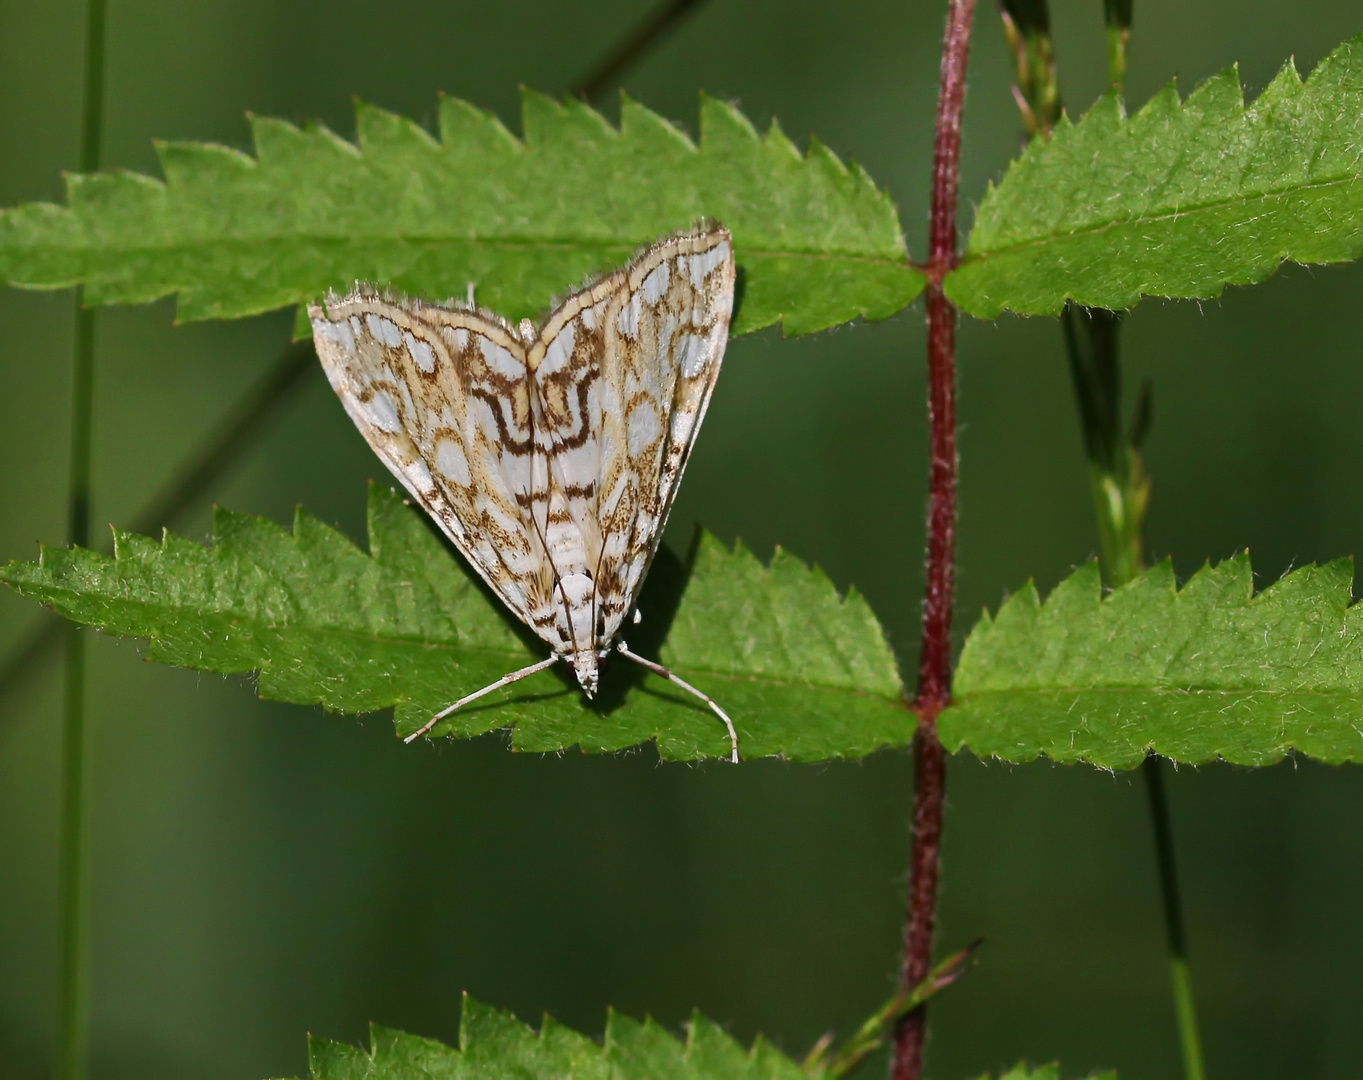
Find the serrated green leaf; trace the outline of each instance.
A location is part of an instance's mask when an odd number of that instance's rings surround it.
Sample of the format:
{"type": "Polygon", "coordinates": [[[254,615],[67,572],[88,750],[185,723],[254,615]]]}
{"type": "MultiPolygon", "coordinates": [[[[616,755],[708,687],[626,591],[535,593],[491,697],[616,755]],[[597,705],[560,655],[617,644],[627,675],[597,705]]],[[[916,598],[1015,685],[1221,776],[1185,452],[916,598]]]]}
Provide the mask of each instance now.
{"type": "Polygon", "coordinates": [[[1167,562],[1104,597],[1097,563],[1082,567],[1057,587],[1043,604],[1031,583],[1006,601],[994,617],[986,613],[969,635],[955,678],[954,703],[940,718],[940,732],[947,747],[1020,762],[1044,755],[1061,762],[1086,761],[1105,768],[1132,768],[1151,750],[1176,761],[1195,764],[1220,759],[1247,765],[1271,764],[1293,750],[1326,762],[1363,761],[1363,609],[1351,605],[1352,560],[1301,568],[1256,595],[1247,554],[1201,569],[1179,590],[1167,562]]]}
{"type": "MultiPolygon", "coordinates": [[[[816,1069],[806,1070],[759,1035],[750,1049],[746,1049],[714,1023],[696,1013],[687,1025],[685,1038],[681,1040],[650,1019],[638,1022],[611,1010],[601,1044],[560,1025],[546,1016],[538,1033],[507,1012],[486,1006],[465,995],[463,999],[458,1048],[371,1024],[369,1050],[317,1038],[309,1038],[310,1080],[693,1080],[823,1080],[828,1074],[816,1069]]],[[[1032,1069],[1021,1063],[998,1080],[1059,1080],[1059,1069],[1053,1064],[1032,1069]]],[[[1116,1080],[1116,1073],[1095,1074],[1091,1080],[1116,1080]]]]}
{"type": "MultiPolygon", "coordinates": [[[[44,549],[37,563],[9,563],[0,580],[81,623],[121,635],[150,638],[149,657],[160,662],[222,673],[257,672],[260,696],[356,714],[394,706],[397,732],[409,734],[451,701],[547,654],[435,537],[422,515],[385,486],[370,485],[369,554],[300,509],[292,532],[259,518],[218,510],[211,548],[167,534],[162,542],[117,532],[113,557],[81,549],[44,549]]],[[[904,745],[912,738],[915,716],[905,707],[895,660],[869,606],[854,591],[841,599],[824,574],[779,551],[768,569],[741,546],[731,552],[711,536],[700,536],[688,578],[676,558],[660,552],[640,603],[645,622],[630,633],[631,645],[649,655],[660,643],[662,662],[718,700],[735,721],[745,758],[777,754],[800,760],[863,756],[884,745],[904,745]]],[[[561,670],[542,673],[460,711],[435,730],[466,737],[514,724],[513,746],[526,751],[616,750],[654,739],[662,756],[676,760],[728,755],[724,729],[700,702],[624,660],[616,660],[590,704],[561,670]]]]}
{"type": "Polygon", "coordinates": [[[1191,298],[1217,297],[1227,284],[1249,284],[1271,275],[1282,262],[1329,263],[1357,258],[1363,251],[1363,35],[1346,41],[1318,65],[1304,85],[1290,61],[1252,106],[1246,108],[1236,69],[1211,78],[1181,104],[1172,84],[1128,121],[1115,94],[1104,98],[1076,125],[1062,119],[1049,141],[1035,139],[981,204],[962,265],[945,280],[946,294],[964,310],[991,319],[1006,309],[1025,314],[1058,314],[1069,298],[1090,307],[1126,309],[1144,295],[1191,298]]]}
{"type": "Polygon", "coordinates": [[[35,203],[0,212],[0,280],[39,289],[84,284],[86,304],[141,303],[177,292],[179,319],[230,318],[303,303],[362,278],[427,298],[460,297],[475,282],[479,303],[514,319],[533,316],[592,272],[622,263],[640,246],[706,215],[722,221],[733,233],[742,289],[736,334],[781,322],[789,335],[822,329],[857,317],[885,318],[913,301],[926,279],[908,263],[895,208],[861,168],[846,166],[816,140],[802,156],[775,123],[763,137],[735,107],[703,96],[698,146],[657,114],[626,98],[619,131],[586,105],[526,92],[523,101],[524,142],[513,137],[495,117],[455,98],[441,101],[439,141],[413,122],[370,105],[358,105],[356,145],[317,125],[300,128],[275,119],[252,118],[255,158],[220,146],[184,143],[158,145],[165,183],[131,172],[69,177],[67,207],[35,203]]]}
{"type": "Polygon", "coordinates": [[[308,1040],[311,1080],[609,1080],[817,1080],[759,1035],[751,1049],[745,1049],[720,1028],[696,1013],[688,1025],[684,1041],[651,1020],[638,1022],[611,1011],[601,1044],[545,1018],[538,1033],[507,1012],[488,1007],[464,995],[458,1048],[371,1024],[369,1050],[316,1038],[308,1040]]]}

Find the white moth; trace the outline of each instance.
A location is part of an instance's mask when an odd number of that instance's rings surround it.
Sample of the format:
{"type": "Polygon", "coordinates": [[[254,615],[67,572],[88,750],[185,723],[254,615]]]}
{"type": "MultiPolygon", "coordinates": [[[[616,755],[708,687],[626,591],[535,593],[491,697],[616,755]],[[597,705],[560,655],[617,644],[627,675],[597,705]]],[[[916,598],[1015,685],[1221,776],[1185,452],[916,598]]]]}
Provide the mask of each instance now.
{"type": "Polygon", "coordinates": [[[627,617],[638,619],[636,604],[722,364],[734,298],[735,268],[730,233],[714,222],[659,240],[627,265],[571,294],[538,328],[528,319],[518,325],[471,306],[389,298],[365,287],[308,308],[317,351],[336,394],[371,447],[511,611],[552,648],[552,655],[459,699],[406,739],[411,743],[458,707],[566,659],[589,699],[597,689],[600,663],[613,650],[704,700],[728,728],[734,762],[739,760],[733,722],[713,700],[662,666],[632,653],[619,635],[627,617]]]}

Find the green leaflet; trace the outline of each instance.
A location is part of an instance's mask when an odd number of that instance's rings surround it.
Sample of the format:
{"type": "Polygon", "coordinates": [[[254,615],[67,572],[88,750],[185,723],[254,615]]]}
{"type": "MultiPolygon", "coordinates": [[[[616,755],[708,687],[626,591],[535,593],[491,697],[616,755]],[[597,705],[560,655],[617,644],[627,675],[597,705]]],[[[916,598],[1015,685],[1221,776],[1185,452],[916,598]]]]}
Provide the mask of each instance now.
{"type": "Polygon", "coordinates": [[[1044,755],[1061,762],[1086,761],[1105,768],[1132,768],[1151,750],[1179,762],[1200,763],[1218,759],[1251,766],[1272,763],[1294,750],[1329,763],[1363,760],[1363,611],[1351,604],[1352,561],[1300,568],[1255,596],[1249,557],[1242,555],[1199,571],[1179,590],[1167,562],[1104,597],[1096,562],[1077,570],[1042,603],[1030,583],[972,629],[955,675],[955,703],[940,716],[940,733],[949,750],[969,747],[975,754],[1022,762],[1044,755]]]}
{"type": "Polygon", "coordinates": [[[508,1013],[485,1006],[464,995],[458,1048],[372,1025],[369,1051],[317,1038],[308,1040],[311,1080],[597,1080],[816,1080],[760,1036],[747,1051],[719,1027],[698,1014],[689,1022],[684,1043],[650,1019],[641,1023],[611,1011],[601,1045],[545,1017],[540,1032],[535,1032],[508,1013]]]}
{"type": "Polygon", "coordinates": [[[1218,296],[1226,284],[1249,284],[1269,276],[1285,258],[1307,264],[1351,260],[1363,252],[1363,36],[1345,42],[1318,65],[1304,85],[1290,62],[1251,107],[1245,108],[1237,71],[1231,69],[1205,82],[1182,104],[1172,84],[1128,121],[1117,96],[1104,97],[1077,125],[1063,119],[1049,141],[1035,140],[982,201],[963,264],[944,282],[948,296],[970,314],[991,319],[1006,309],[1025,314],[1058,314],[1068,298],[1092,307],[1129,308],[1143,295],[1197,298],[1218,296]]]}
{"type": "Polygon", "coordinates": [[[139,303],[177,292],[180,320],[238,317],[305,302],[364,278],[427,298],[460,297],[475,282],[479,303],[513,319],[533,316],[591,273],[622,263],[640,246],[708,214],[732,229],[742,279],[738,334],[780,322],[790,335],[822,329],[856,317],[885,318],[912,302],[924,285],[923,274],[909,266],[894,205],[858,166],[847,167],[816,140],[803,157],[775,123],[764,137],[734,107],[702,97],[699,146],[660,116],[626,98],[619,132],[587,105],[526,92],[523,101],[524,142],[511,135],[495,117],[455,98],[441,101],[439,141],[413,122],[372,106],[357,106],[357,146],[319,126],[297,127],[275,119],[252,119],[256,158],[216,145],[165,142],[158,147],[166,182],[127,172],[68,178],[68,208],[36,203],[0,212],[0,280],[41,289],[84,284],[87,304],[139,303]]]}
{"type": "MultiPolygon", "coordinates": [[[[650,1019],[640,1023],[611,1010],[601,1044],[545,1017],[537,1033],[506,1012],[488,1007],[464,995],[458,1048],[371,1024],[369,1050],[314,1037],[309,1040],[310,1080],[617,1080],[823,1080],[828,1074],[818,1071],[808,1072],[759,1035],[748,1051],[714,1023],[694,1013],[682,1042],[650,1019]]],[[[1058,1067],[1050,1064],[1034,1070],[1019,1064],[999,1080],[1060,1080],[1058,1067]]],[[[1116,1073],[1105,1073],[1092,1080],[1116,1080],[1116,1073]]]]}
{"type": "MultiPolygon", "coordinates": [[[[150,638],[149,658],[165,663],[224,673],[259,672],[260,696],[357,714],[394,706],[397,731],[411,733],[449,702],[547,654],[547,649],[518,625],[436,537],[421,515],[385,486],[370,485],[368,555],[338,532],[300,511],[291,533],[264,519],[218,511],[211,548],[167,534],[162,542],[116,532],[113,558],[82,549],[44,549],[38,563],[11,562],[0,579],[78,622],[121,635],[150,638]]],[[[721,702],[736,724],[744,757],[775,755],[802,760],[863,756],[882,746],[908,744],[916,718],[904,705],[896,664],[871,609],[855,592],[841,599],[824,574],[779,551],[768,569],[740,546],[731,552],[711,536],[699,537],[689,576],[665,549],[658,554],[640,605],[645,621],[628,635],[632,647],[663,662],[721,702]]],[[[614,662],[594,703],[587,703],[563,670],[544,672],[460,711],[435,730],[466,737],[514,724],[513,746],[527,751],[616,750],[656,738],[661,755],[678,760],[727,755],[727,735],[704,704],[624,660],[614,662]]]]}

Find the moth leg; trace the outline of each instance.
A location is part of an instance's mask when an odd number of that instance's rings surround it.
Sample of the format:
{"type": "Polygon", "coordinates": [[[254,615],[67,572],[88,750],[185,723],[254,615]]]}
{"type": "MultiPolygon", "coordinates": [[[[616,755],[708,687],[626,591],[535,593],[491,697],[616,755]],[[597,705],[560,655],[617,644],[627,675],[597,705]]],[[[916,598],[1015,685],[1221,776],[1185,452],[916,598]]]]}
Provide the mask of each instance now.
{"type": "Polygon", "coordinates": [[[730,718],[715,701],[703,692],[692,686],[667,668],[655,662],[648,660],[630,651],[624,642],[618,642],[615,649],[622,655],[640,665],[655,674],[668,680],[702,700],[707,704],[725,725],[731,741],[731,761],[736,764],[739,762],[738,739],[734,726],[730,718]]]}
{"type": "Polygon", "coordinates": [[[546,669],[562,659],[557,653],[546,659],[504,676],[491,684],[462,698],[436,714],[420,729],[404,738],[404,743],[409,744],[431,730],[437,723],[463,706],[491,692],[546,669]]]}

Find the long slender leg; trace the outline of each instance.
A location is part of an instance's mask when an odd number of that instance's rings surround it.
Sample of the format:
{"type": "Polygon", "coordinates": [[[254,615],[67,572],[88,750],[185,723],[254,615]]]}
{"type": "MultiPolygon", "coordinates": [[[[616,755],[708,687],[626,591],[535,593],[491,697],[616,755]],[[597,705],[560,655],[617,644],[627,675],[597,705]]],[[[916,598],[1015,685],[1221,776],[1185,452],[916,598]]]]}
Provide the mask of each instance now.
{"type": "Polygon", "coordinates": [[[546,659],[509,674],[489,685],[460,699],[436,714],[421,728],[403,739],[405,743],[409,744],[431,730],[437,723],[463,706],[491,692],[548,668],[562,659],[557,653],[546,659]]]}
{"type": "Polygon", "coordinates": [[[705,702],[724,724],[730,737],[732,750],[731,759],[734,764],[739,763],[738,738],[733,724],[729,717],[712,698],[688,683],[667,668],[655,662],[646,659],[632,652],[624,642],[618,642],[616,648],[619,653],[657,675],[667,679],[705,702]]]}

